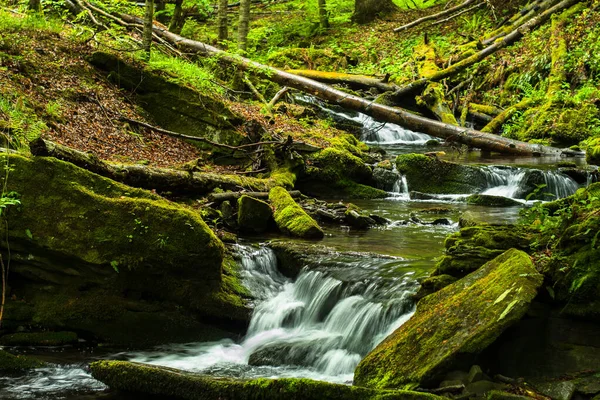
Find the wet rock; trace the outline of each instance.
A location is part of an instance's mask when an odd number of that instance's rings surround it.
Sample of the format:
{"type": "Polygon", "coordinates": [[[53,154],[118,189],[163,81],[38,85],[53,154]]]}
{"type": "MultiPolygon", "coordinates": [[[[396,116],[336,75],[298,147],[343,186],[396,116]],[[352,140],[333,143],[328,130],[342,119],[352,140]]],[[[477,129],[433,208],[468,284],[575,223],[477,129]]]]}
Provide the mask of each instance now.
{"type": "Polygon", "coordinates": [[[211,377],[170,368],[123,361],[111,361],[105,360],[95,362],[90,365],[92,376],[106,384],[112,389],[122,390],[128,393],[173,397],[188,400],[248,400],[252,399],[275,400],[285,399],[294,400],[317,400],[328,399],[351,400],[376,400],[385,398],[387,400],[434,400],[443,398],[430,394],[400,390],[384,391],[296,378],[241,380],[211,377]]]}
{"type": "Polygon", "coordinates": [[[76,333],[72,332],[38,332],[34,333],[18,333],[6,335],[0,337],[0,345],[9,346],[60,346],[76,344],[78,341],[78,337],[76,333]]]}
{"type": "Polygon", "coordinates": [[[559,168],[559,171],[564,174],[570,177],[571,178],[580,185],[586,184],[588,180],[588,177],[590,172],[583,169],[581,169],[573,167],[568,167],[570,168],[559,168]]]}
{"type": "Polygon", "coordinates": [[[245,195],[243,195],[238,200],[238,223],[239,229],[248,232],[260,233],[264,232],[268,229],[273,217],[273,211],[268,203],[245,195]]]}
{"type": "Polygon", "coordinates": [[[516,200],[510,198],[498,196],[479,194],[467,196],[466,200],[467,204],[484,206],[491,207],[509,207],[522,206],[522,203],[516,200]]]}
{"type": "Polygon", "coordinates": [[[439,218],[430,223],[432,224],[430,225],[446,225],[444,226],[452,225],[452,221],[447,218],[439,218]]]}
{"type": "Polygon", "coordinates": [[[409,195],[411,200],[434,200],[438,199],[438,196],[420,192],[416,191],[410,191],[409,195]]]}
{"type": "Polygon", "coordinates": [[[458,278],[448,275],[437,275],[435,276],[431,276],[426,278],[420,282],[421,285],[418,291],[415,295],[415,299],[420,299],[428,295],[438,291],[451,284],[455,282],[458,278]]]}
{"type": "Polygon", "coordinates": [[[395,183],[399,180],[399,176],[397,173],[387,169],[376,167],[373,171],[373,179],[375,182],[375,187],[387,191],[392,191],[395,183]]]}
{"type": "Polygon", "coordinates": [[[3,350],[0,350],[0,372],[12,372],[36,368],[43,367],[45,364],[42,362],[33,358],[20,355],[18,356],[13,355],[3,350]]]}
{"type": "Polygon", "coordinates": [[[428,156],[420,154],[406,154],[397,157],[396,162],[398,172],[404,175],[408,182],[409,187],[414,191],[435,194],[457,194],[478,192],[487,186],[487,179],[485,174],[480,168],[443,161],[434,156],[428,156]]]}
{"type": "Polygon", "coordinates": [[[237,230],[238,227],[237,222],[237,213],[229,200],[228,200],[221,203],[220,208],[223,220],[228,227],[237,230]]]}
{"type": "Polygon", "coordinates": [[[439,140],[434,139],[430,139],[424,144],[428,147],[432,147],[439,146],[442,144],[439,140]]]}
{"type": "Polygon", "coordinates": [[[356,369],[354,381],[356,385],[378,388],[403,388],[435,385],[448,371],[448,367],[474,360],[477,355],[486,348],[507,328],[519,320],[526,312],[543,280],[542,276],[536,271],[528,255],[515,249],[511,249],[460,280],[431,295],[420,300],[414,316],[398,329],[363,359],[356,369]]]}
{"type": "Polygon", "coordinates": [[[576,385],[572,382],[566,381],[561,382],[549,382],[537,384],[534,385],[535,388],[539,393],[549,397],[554,400],[571,400],[574,394],[576,389],[576,385]]]}
{"type": "Polygon", "coordinates": [[[466,381],[467,383],[471,383],[476,382],[482,380],[489,380],[489,376],[488,378],[483,372],[480,366],[476,365],[473,365],[469,371],[466,381]]]}
{"type": "Polygon", "coordinates": [[[311,239],[319,239],[323,238],[324,234],[317,222],[312,218],[296,203],[285,189],[281,187],[275,187],[270,192],[269,199],[274,209],[274,218],[277,225],[280,230],[292,236],[311,239]]]}
{"type": "Polygon", "coordinates": [[[356,206],[350,203],[345,213],[346,221],[349,225],[355,228],[360,229],[366,229],[373,225],[376,225],[376,222],[371,217],[356,206]]]}

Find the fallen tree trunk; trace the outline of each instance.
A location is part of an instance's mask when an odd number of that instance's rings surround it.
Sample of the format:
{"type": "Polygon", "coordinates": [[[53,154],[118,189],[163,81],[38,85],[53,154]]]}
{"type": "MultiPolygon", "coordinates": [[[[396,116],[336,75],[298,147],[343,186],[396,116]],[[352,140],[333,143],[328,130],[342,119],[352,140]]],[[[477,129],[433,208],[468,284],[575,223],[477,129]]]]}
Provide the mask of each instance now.
{"type": "MultiPolygon", "coordinates": [[[[156,34],[173,44],[178,48],[208,56],[216,57],[222,62],[237,66],[240,69],[250,72],[255,75],[282,85],[292,87],[344,108],[364,113],[378,120],[397,124],[408,129],[447,139],[473,147],[488,151],[516,155],[559,155],[563,153],[561,149],[540,145],[526,143],[455,126],[416,115],[401,109],[382,105],[335,89],[325,84],[276,69],[239,56],[232,55],[214,47],[197,41],[191,40],[170,32],[160,27],[155,26],[154,30],[156,34]]],[[[120,18],[129,23],[140,23],[139,18],[124,14],[119,14],[120,18]]],[[[576,0],[565,0],[570,3],[576,0]]]]}
{"type": "MultiPolygon", "coordinates": [[[[244,195],[252,197],[256,199],[268,200],[269,196],[269,192],[243,192],[240,191],[236,192],[212,193],[208,196],[208,200],[213,203],[221,203],[225,201],[234,201],[238,199],[244,195]]],[[[292,198],[298,198],[302,195],[300,191],[296,190],[289,191],[289,193],[292,198]]]]}
{"type": "Polygon", "coordinates": [[[394,32],[398,32],[403,31],[428,21],[433,20],[444,17],[453,13],[459,11],[468,6],[477,0],[467,0],[462,3],[454,7],[450,8],[438,13],[429,15],[418,19],[410,23],[404,25],[400,27],[394,29],[394,32]]]}
{"type": "Polygon", "coordinates": [[[393,91],[399,88],[396,85],[390,84],[369,76],[332,72],[328,72],[312,70],[287,70],[286,72],[311,79],[320,82],[330,84],[347,84],[351,89],[364,90],[375,88],[381,92],[393,91]]]}
{"type": "Polygon", "coordinates": [[[52,157],[68,162],[97,174],[131,186],[151,190],[155,190],[160,193],[168,192],[176,195],[197,196],[207,195],[217,187],[226,190],[239,191],[243,189],[260,192],[269,190],[273,187],[282,184],[272,179],[242,178],[238,176],[213,173],[194,172],[165,168],[160,168],[137,165],[115,164],[103,161],[93,154],[83,152],[39,138],[30,143],[30,151],[35,156],[52,157]]]}
{"type": "Polygon", "coordinates": [[[563,10],[581,1],[582,0],[563,0],[546,10],[536,17],[532,18],[505,36],[494,41],[491,45],[447,68],[426,77],[417,80],[399,89],[393,94],[394,98],[400,98],[408,94],[421,89],[429,83],[439,81],[455,75],[463,71],[469,67],[481,61],[490,55],[514,43],[523,37],[529,32],[538,27],[550,19],[553,14],[563,10]]]}

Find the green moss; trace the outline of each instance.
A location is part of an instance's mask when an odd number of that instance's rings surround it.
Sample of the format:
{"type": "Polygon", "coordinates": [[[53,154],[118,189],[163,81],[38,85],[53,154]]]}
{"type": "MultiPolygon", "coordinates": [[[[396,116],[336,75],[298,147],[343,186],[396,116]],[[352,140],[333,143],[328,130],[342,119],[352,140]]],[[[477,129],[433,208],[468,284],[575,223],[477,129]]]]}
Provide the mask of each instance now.
{"type": "Polygon", "coordinates": [[[476,205],[486,206],[491,207],[509,207],[520,206],[523,204],[515,200],[501,196],[483,195],[471,195],[466,198],[467,204],[476,205]]]}
{"type": "Polygon", "coordinates": [[[0,350],[0,371],[5,372],[17,371],[35,368],[43,367],[45,365],[42,362],[29,357],[21,356],[15,356],[5,351],[0,350]]]}
{"type": "Polygon", "coordinates": [[[535,269],[528,255],[512,248],[473,273],[435,293],[425,297],[418,302],[416,314],[363,359],[356,369],[354,382],[358,385],[382,389],[435,385],[449,371],[471,365],[476,355],[487,347],[507,328],[524,315],[542,283],[542,277],[535,269]]]}
{"type": "Polygon", "coordinates": [[[587,143],[586,156],[586,162],[591,165],[600,165],[600,138],[594,138],[587,143]]]}
{"type": "Polygon", "coordinates": [[[90,367],[95,378],[107,384],[114,389],[124,390],[130,393],[164,396],[175,396],[182,399],[191,400],[204,400],[213,399],[232,400],[269,399],[312,400],[330,399],[367,400],[397,400],[440,399],[440,397],[425,393],[401,391],[383,391],[303,379],[290,378],[276,379],[257,379],[245,381],[226,378],[217,378],[205,376],[168,368],[121,361],[105,361],[93,362],[90,367]]]}
{"type": "Polygon", "coordinates": [[[324,234],[322,230],[313,218],[312,218],[296,203],[285,189],[281,187],[274,187],[269,194],[269,199],[274,209],[274,218],[276,223],[280,230],[289,234],[297,237],[318,239],[323,238],[324,234]]]}
{"type": "Polygon", "coordinates": [[[60,346],[77,343],[78,337],[76,333],[72,332],[39,332],[37,333],[18,333],[6,335],[0,337],[0,344],[7,346],[60,346]]]}
{"type": "Polygon", "coordinates": [[[420,154],[405,154],[397,157],[396,162],[398,171],[406,176],[409,188],[412,191],[437,194],[454,194],[471,193],[477,191],[486,187],[486,179],[484,174],[480,169],[473,167],[440,160],[436,157],[430,157],[420,154]]]}
{"type": "Polygon", "coordinates": [[[360,182],[368,181],[371,177],[372,173],[371,169],[365,164],[363,160],[347,151],[336,148],[330,147],[315,154],[311,160],[312,164],[314,168],[309,171],[307,171],[312,178],[327,182],[336,182],[345,179],[351,179],[360,182]]]}

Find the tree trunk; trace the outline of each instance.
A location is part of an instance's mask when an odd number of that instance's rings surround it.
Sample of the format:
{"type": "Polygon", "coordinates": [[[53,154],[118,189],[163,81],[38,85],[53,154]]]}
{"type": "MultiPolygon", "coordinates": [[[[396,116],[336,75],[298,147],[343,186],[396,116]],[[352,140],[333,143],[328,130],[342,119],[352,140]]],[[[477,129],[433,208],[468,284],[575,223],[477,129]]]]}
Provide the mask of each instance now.
{"type": "Polygon", "coordinates": [[[182,6],[182,0],[176,0],[173,14],[168,30],[174,33],[180,34],[185,22],[185,19],[182,6]]]}
{"type": "Polygon", "coordinates": [[[154,4],[153,0],[145,0],[145,10],[143,27],[143,40],[142,45],[143,49],[146,54],[145,56],[148,61],[151,55],[151,50],[153,31],[153,22],[154,8],[154,4]]]}
{"type": "Polygon", "coordinates": [[[247,38],[249,29],[250,7],[250,0],[241,0],[240,3],[239,17],[238,32],[238,48],[244,52],[246,52],[247,48],[247,38]]]}
{"type": "Polygon", "coordinates": [[[396,5],[390,0],[355,0],[355,9],[352,17],[352,21],[361,24],[371,22],[376,19],[379,15],[386,14],[391,12],[397,10],[396,5]]]}
{"type": "MultiPolygon", "coordinates": [[[[412,130],[443,138],[448,138],[459,143],[489,151],[518,155],[559,155],[569,153],[560,149],[547,146],[531,144],[509,139],[439,122],[410,113],[402,109],[383,105],[349,94],[313,80],[288,73],[253,61],[246,58],[232,55],[207,44],[185,38],[167,31],[159,27],[154,27],[155,33],[184,51],[196,52],[205,56],[215,56],[222,62],[236,66],[241,70],[246,70],[255,75],[282,85],[292,87],[334,104],[369,115],[380,121],[394,123],[412,130]]],[[[135,24],[140,22],[139,18],[124,14],[120,14],[121,19],[135,24]]]]}
{"type": "Polygon", "coordinates": [[[394,91],[398,86],[383,82],[380,80],[370,76],[333,72],[329,72],[313,70],[288,70],[287,72],[328,84],[341,84],[346,85],[350,88],[356,90],[368,90],[374,88],[381,92],[394,91]]]}
{"type": "Polygon", "coordinates": [[[29,0],[28,4],[28,8],[29,10],[37,13],[41,13],[42,11],[42,9],[41,0],[29,0]]]}
{"type": "Polygon", "coordinates": [[[228,40],[228,19],[227,15],[228,7],[228,0],[220,0],[218,7],[218,39],[220,43],[222,43],[228,40]]]}
{"type": "Polygon", "coordinates": [[[453,13],[456,11],[459,11],[465,8],[471,4],[475,2],[475,0],[467,0],[459,5],[446,9],[441,12],[434,14],[429,15],[418,19],[400,27],[394,29],[394,32],[398,32],[403,31],[420,24],[430,20],[435,20],[444,17],[453,13]]]}
{"type": "Polygon", "coordinates": [[[320,27],[323,29],[327,29],[329,28],[329,24],[328,13],[326,5],[326,0],[318,0],[318,7],[319,15],[320,27]]]}

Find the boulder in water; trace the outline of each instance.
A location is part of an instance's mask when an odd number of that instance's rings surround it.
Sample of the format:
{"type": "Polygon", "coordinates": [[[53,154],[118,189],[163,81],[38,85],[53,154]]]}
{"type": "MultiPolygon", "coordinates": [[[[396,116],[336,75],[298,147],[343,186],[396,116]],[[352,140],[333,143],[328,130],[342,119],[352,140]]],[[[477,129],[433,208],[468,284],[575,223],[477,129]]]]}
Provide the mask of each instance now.
{"type": "Polygon", "coordinates": [[[274,209],[274,218],[277,225],[280,230],[293,236],[310,239],[320,239],[324,237],[324,233],[316,221],[305,212],[293,199],[284,187],[274,187],[269,194],[269,199],[274,209]]]}
{"type": "Polygon", "coordinates": [[[378,224],[377,222],[366,213],[364,212],[358,207],[350,203],[345,213],[346,220],[349,225],[355,228],[360,229],[366,229],[370,226],[378,224]]]}
{"type": "Polygon", "coordinates": [[[487,184],[486,174],[481,169],[474,167],[440,160],[436,155],[428,156],[421,154],[404,154],[397,157],[396,162],[397,168],[400,173],[406,176],[409,188],[415,191],[434,194],[453,194],[474,193],[486,188],[487,184]]]}
{"type": "Polygon", "coordinates": [[[375,182],[375,186],[379,189],[388,191],[392,191],[395,183],[399,180],[399,175],[395,172],[391,170],[383,168],[377,167],[373,171],[373,179],[375,182]]]}
{"type": "Polygon", "coordinates": [[[376,388],[411,388],[436,384],[450,370],[462,364],[471,365],[476,355],[489,346],[507,328],[515,323],[525,314],[543,281],[543,277],[536,270],[527,254],[512,248],[474,272],[439,291],[420,300],[414,316],[386,339],[362,360],[355,372],[355,385],[376,388]]]}
{"type": "Polygon", "coordinates": [[[321,400],[325,399],[350,400],[439,400],[443,398],[432,394],[398,390],[378,390],[297,378],[239,380],[206,376],[170,368],[122,361],[112,361],[105,360],[95,362],[90,365],[92,376],[106,384],[111,388],[137,394],[164,396],[169,396],[187,400],[248,400],[252,399],[275,400],[285,399],[294,400],[321,400]]]}
{"type": "Polygon", "coordinates": [[[501,196],[497,196],[481,194],[476,194],[467,197],[466,200],[467,204],[494,207],[508,207],[521,206],[521,203],[513,199],[501,196]]]}
{"type": "Polygon", "coordinates": [[[13,355],[5,351],[0,350],[0,372],[11,372],[35,368],[42,367],[44,366],[44,363],[33,358],[20,355],[18,356],[13,355]]]}
{"type": "Polygon", "coordinates": [[[243,194],[238,200],[238,226],[242,231],[260,233],[265,232],[268,228],[273,216],[273,211],[268,203],[243,194]]]}

